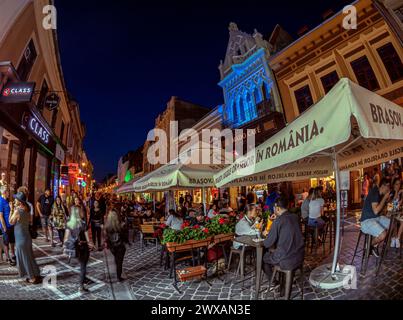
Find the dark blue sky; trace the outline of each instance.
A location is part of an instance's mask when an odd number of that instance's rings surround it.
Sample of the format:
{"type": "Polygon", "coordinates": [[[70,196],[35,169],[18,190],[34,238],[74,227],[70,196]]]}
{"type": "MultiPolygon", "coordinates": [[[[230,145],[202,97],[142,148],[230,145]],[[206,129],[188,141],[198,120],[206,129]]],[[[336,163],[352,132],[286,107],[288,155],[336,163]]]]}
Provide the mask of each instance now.
{"type": "Polygon", "coordinates": [[[170,97],[175,96],[212,108],[223,102],[222,92],[217,85],[219,78],[218,66],[220,59],[224,59],[228,38],[228,26],[231,21],[236,22],[240,30],[252,33],[255,28],[264,35],[270,34],[277,22],[295,38],[297,30],[306,23],[311,29],[320,23],[322,13],[331,7],[336,12],[349,2],[344,0],[299,1],[283,0],[277,1],[197,0],[156,2],[151,0],[143,1],[91,1],[55,0],[58,11],[58,32],[63,69],[68,89],[80,104],[81,116],[87,127],[87,134],[84,145],[88,155],[95,168],[95,177],[99,182],[107,173],[116,172],[118,157],[143,144],[149,130],[153,128],[156,116],[164,110],[170,97]]]}

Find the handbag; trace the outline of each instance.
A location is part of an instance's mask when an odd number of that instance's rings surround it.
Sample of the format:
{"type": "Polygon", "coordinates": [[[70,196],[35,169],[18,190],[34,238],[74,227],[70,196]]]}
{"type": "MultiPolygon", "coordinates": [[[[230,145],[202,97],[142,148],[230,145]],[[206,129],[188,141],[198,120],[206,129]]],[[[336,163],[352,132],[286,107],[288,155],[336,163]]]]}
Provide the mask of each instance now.
{"type": "Polygon", "coordinates": [[[32,240],[33,239],[37,239],[38,235],[38,233],[35,226],[31,225],[29,225],[29,232],[32,240]]]}

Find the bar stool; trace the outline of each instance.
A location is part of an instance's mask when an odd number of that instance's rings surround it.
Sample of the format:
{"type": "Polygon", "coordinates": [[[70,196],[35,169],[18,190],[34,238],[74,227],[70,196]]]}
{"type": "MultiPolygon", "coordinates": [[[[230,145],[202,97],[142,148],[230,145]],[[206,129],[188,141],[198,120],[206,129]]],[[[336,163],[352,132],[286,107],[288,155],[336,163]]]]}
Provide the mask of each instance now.
{"type": "Polygon", "coordinates": [[[277,274],[280,273],[280,281],[282,288],[284,284],[284,283],[283,283],[281,275],[285,276],[285,297],[286,300],[290,300],[292,288],[292,286],[294,282],[295,272],[298,271],[300,272],[300,288],[301,300],[305,299],[304,298],[304,275],[303,264],[292,270],[287,270],[283,269],[279,266],[274,266],[273,274],[269,282],[269,288],[267,291],[266,295],[266,299],[267,299],[270,292],[270,288],[277,274]]]}
{"type": "MultiPolygon", "coordinates": [[[[364,235],[364,245],[362,251],[361,249],[362,255],[361,270],[361,275],[365,276],[367,269],[370,253],[371,249],[371,245],[373,237],[371,235],[364,233],[360,230],[358,238],[353,257],[350,264],[353,265],[361,239],[362,235],[364,235]]],[[[377,264],[378,260],[378,258],[376,262],[377,264]]]]}

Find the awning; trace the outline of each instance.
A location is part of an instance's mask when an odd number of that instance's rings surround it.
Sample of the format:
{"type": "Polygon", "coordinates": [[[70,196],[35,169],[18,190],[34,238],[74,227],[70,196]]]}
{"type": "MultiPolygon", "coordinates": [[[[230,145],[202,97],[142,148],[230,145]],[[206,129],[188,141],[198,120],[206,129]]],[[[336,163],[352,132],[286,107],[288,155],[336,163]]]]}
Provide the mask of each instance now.
{"type": "Polygon", "coordinates": [[[331,268],[319,267],[317,271],[313,272],[315,283],[320,284],[325,283],[340,286],[344,284],[345,275],[337,272],[338,259],[340,247],[340,227],[341,223],[340,212],[341,197],[340,192],[340,170],[354,170],[370,166],[398,158],[403,156],[403,125],[402,120],[403,108],[384,98],[344,78],[339,81],[328,94],[286,127],[265,142],[238,159],[231,165],[218,173],[214,177],[217,186],[221,187],[225,185],[241,183],[245,180],[256,178],[262,183],[269,183],[276,180],[275,176],[283,174],[282,181],[298,180],[309,177],[309,174],[298,176],[301,169],[310,171],[311,177],[316,177],[315,171],[331,169],[332,164],[336,179],[337,211],[337,228],[333,262],[331,268]]]}
{"type": "MultiPolygon", "coordinates": [[[[213,175],[228,166],[224,164],[224,157],[220,157],[218,164],[194,164],[190,162],[191,158],[191,152],[196,152],[200,153],[204,150],[196,148],[197,149],[191,149],[181,154],[178,158],[148,174],[133,184],[135,192],[156,191],[162,191],[172,189],[197,188],[214,187],[214,180],[213,175]]],[[[214,153],[209,150],[210,155],[211,157],[214,153]]]]}
{"type": "Polygon", "coordinates": [[[290,124],[265,142],[254,149],[214,176],[217,186],[251,184],[250,181],[257,181],[263,183],[298,180],[329,175],[333,171],[331,154],[334,150],[337,155],[340,170],[354,170],[370,166],[403,156],[403,126],[402,119],[403,109],[392,102],[344,78],[339,81],[329,93],[290,124]]]}
{"type": "Polygon", "coordinates": [[[130,181],[117,188],[116,193],[119,194],[130,193],[134,193],[135,191],[133,185],[134,182],[139,180],[141,178],[139,177],[138,177],[133,180],[133,179],[130,181]]]}

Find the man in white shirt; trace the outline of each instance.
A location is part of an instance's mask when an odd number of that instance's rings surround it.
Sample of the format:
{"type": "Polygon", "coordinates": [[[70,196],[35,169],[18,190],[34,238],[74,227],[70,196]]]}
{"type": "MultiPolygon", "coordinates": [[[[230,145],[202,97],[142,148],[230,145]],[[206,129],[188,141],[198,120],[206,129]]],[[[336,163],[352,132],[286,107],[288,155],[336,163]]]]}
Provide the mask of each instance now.
{"type": "MultiPolygon", "coordinates": [[[[260,231],[255,228],[254,225],[257,214],[256,206],[254,205],[247,205],[246,209],[247,211],[246,215],[236,224],[235,230],[235,234],[238,236],[249,235],[254,236],[258,236],[260,232],[260,231]]],[[[242,244],[234,241],[232,246],[236,249],[241,248],[242,244]]]]}

